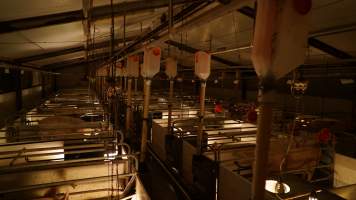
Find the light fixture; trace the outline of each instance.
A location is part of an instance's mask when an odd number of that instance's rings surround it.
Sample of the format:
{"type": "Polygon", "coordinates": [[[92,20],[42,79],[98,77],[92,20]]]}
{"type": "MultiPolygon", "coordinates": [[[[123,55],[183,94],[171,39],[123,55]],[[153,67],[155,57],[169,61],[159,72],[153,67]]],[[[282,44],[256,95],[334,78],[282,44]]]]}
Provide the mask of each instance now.
{"type": "Polygon", "coordinates": [[[354,79],[340,79],[341,84],[343,85],[354,84],[355,83],[354,79]]]}
{"type": "Polygon", "coordinates": [[[274,180],[266,180],[265,185],[265,190],[266,190],[272,193],[277,194],[282,194],[289,193],[290,191],[290,187],[286,184],[280,181],[274,180]]]}
{"type": "Polygon", "coordinates": [[[233,81],[233,84],[237,85],[239,83],[239,79],[238,81],[237,79],[233,81]]]}
{"type": "Polygon", "coordinates": [[[214,84],[217,84],[219,82],[218,79],[215,79],[214,82],[214,84]]]}

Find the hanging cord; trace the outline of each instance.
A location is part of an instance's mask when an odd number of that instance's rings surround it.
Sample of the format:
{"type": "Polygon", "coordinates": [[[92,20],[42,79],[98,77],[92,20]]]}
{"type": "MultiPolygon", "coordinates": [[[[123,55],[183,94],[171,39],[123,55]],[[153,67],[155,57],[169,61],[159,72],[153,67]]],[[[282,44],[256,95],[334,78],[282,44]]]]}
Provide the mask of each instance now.
{"type": "MultiPolygon", "coordinates": [[[[296,106],[295,115],[293,119],[292,127],[291,132],[289,139],[287,148],[283,158],[280,164],[280,171],[281,173],[284,169],[286,162],[286,160],[290,151],[294,140],[296,124],[298,112],[300,104],[300,97],[296,96],[295,96],[292,94],[296,99],[296,103],[295,108],[296,106]]],[[[294,70],[293,75],[292,85],[293,87],[296,79],[296,73],[294,70]]]]}

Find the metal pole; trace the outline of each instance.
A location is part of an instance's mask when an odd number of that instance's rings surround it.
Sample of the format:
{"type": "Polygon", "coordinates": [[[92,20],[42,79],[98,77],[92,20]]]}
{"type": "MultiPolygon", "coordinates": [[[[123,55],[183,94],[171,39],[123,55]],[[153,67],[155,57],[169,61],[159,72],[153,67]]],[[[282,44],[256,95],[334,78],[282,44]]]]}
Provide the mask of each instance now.
{"type": "Polygon", "coordinates": [[[168,113],[168,133],[172,132],[171,131],[172,121],[172,106],[173,96],[174,84],[174,80],[172,79],[171,81],[170,79],[169,95],[168,113]]]}
{"type": "Polygon", "coordinates": [[[129,78],[128,81],[127,99],[127,103],[126,118],[126,130],[127,132],[130,128],[131,116],[131,110],[132,94],[132,78],[129,78]]]}
{"type": "Polygon", "coordinates": [[[255,161],[253,171],[252,196],[251,200],[259,200],[264,199],[265,189],[265,182],[267,175],[267,169],[266,167],[268,163],[269,142],[270,138],[272,121],[272,116],[273,112],[272,109],[274,93],[274,78],[267,77],[261,80],[259,92],[259,102],[258,127],[257,133],[255,153],[255,161]]]}
{"type": "Polygon", "coordinates": [[[137,92],[137,88],[138,80],[139,79],[135,78],[134,88],[135,92],[136,95],[137,92]]]}
{"type": "Polygon", "coordinates": [[[202,80],[201,82],[200,95],[200,117],[199,115],[200,120],[198,132],[197,139],[197,153],[199,156],[202,152],[203,134],[204,123],[205,107],[205,96],[206,86],[206,82],[202,80]]]}
{"type": "Polygon", "coordinates": [[[143,122],[141,138],[141,151],[140,162],[144,162],[145,158],[145,155],[147,151],[147,141],[148,125],[148,121],[149,103],[150,98],[151,80],[149,79],[145,79],[144,82],[144,99],[143,122]]]}

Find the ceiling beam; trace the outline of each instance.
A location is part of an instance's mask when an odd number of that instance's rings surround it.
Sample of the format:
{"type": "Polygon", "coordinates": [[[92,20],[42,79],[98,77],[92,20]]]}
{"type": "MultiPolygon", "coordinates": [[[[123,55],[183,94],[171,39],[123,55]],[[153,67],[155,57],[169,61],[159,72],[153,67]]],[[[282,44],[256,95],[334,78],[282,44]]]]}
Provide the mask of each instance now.
{"type": "MultiPolygon", "coordinates": [[[[60,68],[73,67],[71,66],[87,63],[91,63],[95,61],[97,61],[101,59],[106,59],[110,57],[110,52],[102,52],[104,53],[100,53],[90,56],[88,60],[86,60],[84,55],[80,57],[68,60],[58,62],[45,65],[41,67],[41,69],[50,70],[56,70],[60,68]]],[[[114,51],[117,52],[118,50],[114,51]]]]}
{"type": "MultiPolygon", "coordinates": [[[[338,49],[319,40],[314,37],[309,37],[308,40],[308,44],[312,47],[324,52],[337,58],[344,59],[348,59],[353,58],[353,56],[343,51],[338,49]]],[[[249,17],[250,18],[254,19],[256,14],[255,10],[253,8],[246,6],[245,6],[237,10],[244,15],[249,17]]]]}
{"type": "MultiPolygon", "coordinates": [[[[34,61],[39,60],[46,59],[52,57],[60,56],[77,52],[82,51],[86,50],[85,49],[84,45],[80,45],[80,46],[73,47],[65,49],[58,50],[30,56],[18,58],[19,59],[15,59],[15,62],[20,63],[25,63],[34,61]]],[[[106,41],[99,42],[93,45],[95,46],[92,47],[88,49],[91,50],[92,50],[104,48],[109,46],[110,44],[110,40],[106,40],[106,41]]],[[[129,42],[137,38],[137,36],[133,36],[133,37],[126,38],[126,42],[129,42]]],[[[116,39],[115,42],[116,44],[124,42],[122,38],[119,39],[116,39]]]]}
{"type": "MultiPolygon", "coordinates": [[[[169,40],[165,42],[165,43],[173,46],[181,50],[191,53],[195,53],[200,50],[189,46],[175,41],[169,40]]],[[[238,66],[239,64],[235,62],[228,60],[225,59],[214,55],[212,55],[211,58],[213,60],[226,65],[231,66],[238,66]]]]}
{"type": "Polygon", "coordinates": [[[42,68],[26,65],[18,64],[12,61],[4,60],[0,60],[0,68],[11,68],[23,70],[28,71],[33,71],[43,73],[53,74],[53,72],[46,70],[40,69],[42,68]]]}
{"type": "MultiPolygon", "coordinates": [[[[0,22],[0,34],[42,27],[67,23],[85,20],[85,17],[82,10],[76,10],[67,12],[52,14],[33,17],[27,18],[4,21],[0,22]]],[[[113,9],[115,16],[121,16],[138,12],[147,10],[160,8],[168,6],[168,0],[149,0],[151,1],[142,0],[140,1],[126,2],[115,4],[113,9]]],[[[92,9],[91,18],[93,21],[101,19],[109,18],[111,14],[111,9],[109,5],[102,6],[96,7],[92,9]]],[[[174,5],[194,2],[198,0],[173,0],[174,5]]]]}
{"type": "Polygon", "coordinates": [[[308,44],[313,47],[324,52],[337,58],[344,59],[349,59],[353,58],[353,56],[332,46],[325,43],[319,40],[314,37],[309,37],[308,40],[308,44]]]}

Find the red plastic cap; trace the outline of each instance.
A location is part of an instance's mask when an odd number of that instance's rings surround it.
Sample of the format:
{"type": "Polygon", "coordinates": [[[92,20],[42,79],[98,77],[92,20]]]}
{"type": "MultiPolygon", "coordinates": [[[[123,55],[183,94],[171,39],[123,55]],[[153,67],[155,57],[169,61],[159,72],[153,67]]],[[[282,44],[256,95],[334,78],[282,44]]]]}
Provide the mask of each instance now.
{"type": "Polygon", "coordinates": [[[129,59],[135,62],[137,62],[139,59],[140,58],[136,55],[132,56],[130,56],[129,59]]]}
{"type": "Polygon", "coordinates": [[[158,56],[160,55],[160,48],[155,48],[152,50],[153,54],[153,55],[158,56]]]}

